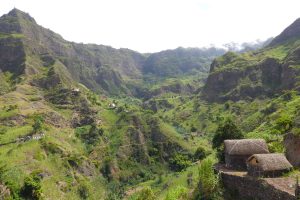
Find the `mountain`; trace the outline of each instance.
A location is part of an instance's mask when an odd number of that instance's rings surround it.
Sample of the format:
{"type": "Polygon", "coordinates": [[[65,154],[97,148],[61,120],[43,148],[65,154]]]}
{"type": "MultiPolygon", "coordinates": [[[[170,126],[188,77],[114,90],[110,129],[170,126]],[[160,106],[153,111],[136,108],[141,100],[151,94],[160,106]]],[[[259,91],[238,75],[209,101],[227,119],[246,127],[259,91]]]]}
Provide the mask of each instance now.
{"type": "MultiPolygon", "coordinates": [[[[229,118],[235,122],[242,131],[245,138],[258,138],[263,139],[267,142],[270,152],[283,153],[296,169],[299,167],[300,159],[298,155],[300,136],[300,114],[299,110],[300,94],[300,66],[300,20],[298,19],[289,26],[266,46],[261,49],[240,54],[232,52],[228,52],[222,56],[215,59],[212,63],[210,69],[210,73],[198,99],[198,112],[193,118],[201,119],[202,131],[216,133],[215,123],[223,124],[224,119],[229,118]]],[[[243,194],[237,192],[231,199],[243,199],[243,194]]],[[[283,179],[295,178],[290,174],[285,177],[280,177],[283,179]]],[[[171,119],[171,120],[178,119],[179,113],[171,119]]]]}
{"type": "MultiPolygon", "coordinates": [[[[88,87],[96,91],[109,92],[107,93],[117,94],[120,92],[126,92],[126,87],[120,74],[124,76],[139,76],[138,69],[143,61],[144,56],[136,52],[124,49],[119,50],[104,46],[98,45],[89,45],[77,44],[65,41],[62,37],[55,33],[36,24],[35,20],[25,13],[16,9],[1,18],[0,31],[5,34],[11,35],[24,49],[18,48],[24,54],[18,56],[27,61],[24,66],[26,66],[27,73],[35,73],[37,70],[37,65],[42,65],[50,67],[53,67],[54,64],[59,65],[69,73],[73,80],[83,83],[88,87]],[[33,59],[24,59],[27,57],[35,58],[33,59]],[[12,22],[15,26],[9,26],[12,22]]],[[[20,62],[13,65],[18,67],[20,71],[20,62]]],[[[8,67],[2,67],[2,71],[6,71],[8,67]]],[[[12,58],[11,58],[11,60],[17,60],[12,58]]]]}
{"type": "Polygon", "coordinates": [[[169,50],[167,56],[164,52],[147,55],[126,49],[116,49],[107,46],[90,44],[78,44],[67,41],[57,34],[38,25],[30,15],[19,10],[15,9],[0,18],[0,194],[10,199],[122,199],[136,186],[144,182],[157,181],[157,191],[160,198],[165,198],[167,190],[176,189],[178,182],[172,182],[179,177],[183,185],[187,185],[185,179],[188,173],[197,174],[198,166],[190,164],[200,159],[194,153],[200,144],[206,152],[210,149],[208,140],[190,139],[190,125],[185,128],[161,118],[160,112],[175,109],[173,103],[181,101],[189,101],[189,95],[199,87],[208,73],[207,63],[222,51],[198,49],[183,49],[169,50]],[[181,95],[180,99],[160,101],[151,97],[161,95],[181,95]],[[174,69],[176,73],[160,75],[149,73],[146,69],[150,69],[171,71],[166,68],[174,69]],[[149,60],[153,57],[165,57],[152,64],[149,60]],[[183,63],[177,56],[185,58],[183,63]],[[143,101],[146,96],[150,101],[143,101]],[[197,54],[203,58],[197,58],[197,54]],[[161,192],[163,187],[165,192],[161,192]]]}
{"type": "Polygon", "coordinates": [[[100,92],[112,95],[131,94],[135,95],[136,86],[132,89],[129,84],[133,82],[142,86],[144,77],[147,73],[152,73],[156,76],[159,70],[161,72],[160,77],[167,77],[177,75],[182,72],[187,72],[193,69],[197,71],[204,72],[208,72],[208,63],[217,56],[221,55],[225,51],[216,49],[185,49],[181,48],[174,50],[170,50],[149,55],[145,55],[128,49],[115,49],[108,46],[89,44],[78,44],[64,40],[61,36],[53,32],[38,25],[32,17],[19,10],[15,9],[0,19],[0,29],[2,42],[8,46],[1,45],[3,51],[1,61],[6,64],[2,65],[0,70],[13,72],[17,76],[26,71],[26,73],[36,73],[37,69],[36,65],[42,65],[50,67],[55,63],[60,65],[70,76],[74,80],[99,93],[100,92]],[[33,61],[25,57],[34,57],[33,61]],[[10,43],[16,43],[13,47],[10,43]]]}
{"type": "Polygon", "coordinates": [[[273,39],[269,46],[273,46],[281,44],[287,42],[289,40],[295,40],[299,39],[300,35],[300,18],[298,18],[289,26],[281,33],[276,37],[273,39]]]}
{"type": "Polygon", "coordinates": [[[225,53],[225,50],[221,49],[214,48],[210,48],[206,49],[206,48],[201,49],[197,48],[188,48],[186,49],[182,48],[178,48],[174,50],[169,50],[151,54],[147,59],[143,67],[143,72],[146,74],[150,73],[159,77],[164,77],[175,76],[181,75],[187,73],[193,73],[193,70],[197,70],[201,72],[208,72],[209,68],[209,64],[211,63],[212,59],[225,53]]]}
{"type": "Polygon", "coordinates": [[[203,90],[203,97],[212,101],[235,100],[267,96],[273,96],[286,90],[290,90],[292,89],[299,90],[299,81],[298,77],[300,72],[298,65],[300,64],[299,53],[300,44],[299,25],[299,20],[297,20],[278,36],[273,39],[269,45],[261,49],[240,54],[229,52],[213,61],[210,68],[210,74],[203,90]]]}
{"type": "MultiPolygon", "coordinates": [[[[117,49],[107,46],[91,44],[79,44],[67,41],[57,34],[38,25],[30,15],[19,10],[15,9],[0,18],[0,196],[9,199],[149,199],[187,199],[196,200],[202,195],[208,193],[219,199],[228,191],[219,192],[218,178],[214,174],[211,166],[221,158],[221,149],[212,149],[212,142],[217,134],[225,129],[226,121],[246,138],[262,138],[266,140],[270,152],[285,153],[296,167],[300,163],[297,144],[300,139],[299,85],[300,47],[300,39],[297,35],[297,21],[268,44],[248,45],[250,51],[226,52],[222,49],[212,48],[181,48],[148,54],[143,54],[127,49],[117,49]]],[[[293,176],[299,172],[295,171],[285,176],[293,176]]]]}

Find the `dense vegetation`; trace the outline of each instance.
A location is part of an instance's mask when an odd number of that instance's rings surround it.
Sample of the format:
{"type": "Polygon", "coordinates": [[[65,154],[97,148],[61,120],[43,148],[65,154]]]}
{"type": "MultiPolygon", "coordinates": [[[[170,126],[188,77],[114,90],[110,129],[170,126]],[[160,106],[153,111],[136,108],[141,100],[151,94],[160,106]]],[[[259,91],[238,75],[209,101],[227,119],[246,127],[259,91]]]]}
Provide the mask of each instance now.
{"type": "Polygon", "coordinates": [[[67,42],[58,35],[37,25],[29,15],[15,9],[0,19],[0,193],[7,199],[120,199],[143,200],[162,199],[166,200],[185,199],[222,199],[222,189],[212,167],[218,158],[222,161],[222,144],[225,139],[248,138],[265,138],[272,152],[285,152],[283,141],[286,133],[300,135],[300,123],[298,79],[298,48],[299,40],[285,40],[259,50],[243,53],[229,52],[213,61],[210,70],[208,65],[217,56],[223,54],[224,50],[214,49],[186,49],[180,48],[149,55],[145,55],[125,49],[115,49],[106,46],[78,44],[67,42]],[[286,72],[291,73],[292,81],[282,78],[287,76],[286,72]]]}

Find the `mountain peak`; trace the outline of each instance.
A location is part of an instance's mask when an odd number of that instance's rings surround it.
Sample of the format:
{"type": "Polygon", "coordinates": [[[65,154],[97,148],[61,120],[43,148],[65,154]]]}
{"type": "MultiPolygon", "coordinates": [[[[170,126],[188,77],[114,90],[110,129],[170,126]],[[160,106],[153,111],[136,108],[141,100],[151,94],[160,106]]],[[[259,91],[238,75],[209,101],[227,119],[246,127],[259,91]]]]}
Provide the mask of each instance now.
{"type": "Polygon", "coordinates": [[[7,15],[12,17],[21,18],[25,20],[28,20],[34,23],[36,23],[33,17],[32,17],[27,13],[20,10],[16,8],[15,8],[11,10],[7,15]]]}
{"type": "Polygon", "coordinates": [[[283,43],[291,39],[295,39],[300,38],[300,18],[298,18],[280,34],[272,40],[272,41],[269,46],[272,46],[283,43]]]}

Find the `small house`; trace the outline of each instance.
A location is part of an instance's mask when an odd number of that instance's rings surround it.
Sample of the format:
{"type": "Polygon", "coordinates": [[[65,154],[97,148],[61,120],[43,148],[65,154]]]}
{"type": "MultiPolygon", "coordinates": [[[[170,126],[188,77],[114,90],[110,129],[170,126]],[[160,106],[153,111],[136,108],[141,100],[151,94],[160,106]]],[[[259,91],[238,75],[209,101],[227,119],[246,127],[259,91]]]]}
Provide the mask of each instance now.
{"type": "Polygon", "coordinates": [[[111,109],[115,109],[116,108],[116,104],[114,103],[109,103],[109,108],[111,109]]]}
{"type": "Polygon", "coordinates": [[[73,88],[72,91],[73,95],[79,95],[80,93],[80,89],[78,88],[73,88]]]}
{"type": "Polygon", "coordinates": [[[248,174],[252,176],[261,177],[277,177],[281,175],[286,172],[290,171],[292,168],[292,166],[286,158],[284,154],[276,153],[272,153],[268,154],[255,154],[248,158],[247,163],[248,174]]]}
{"type": "Polygon", "coordinates": [[[246,162],[248,158],[254,154],[264,154],[269,153],[269,151],[266,143],[265,140],[261,139],[242,139],[238,140],[226,140],[224,141],[224,145],[225,159],[226,167],[234,169],[246,170],[247,168],[246,162]]]}

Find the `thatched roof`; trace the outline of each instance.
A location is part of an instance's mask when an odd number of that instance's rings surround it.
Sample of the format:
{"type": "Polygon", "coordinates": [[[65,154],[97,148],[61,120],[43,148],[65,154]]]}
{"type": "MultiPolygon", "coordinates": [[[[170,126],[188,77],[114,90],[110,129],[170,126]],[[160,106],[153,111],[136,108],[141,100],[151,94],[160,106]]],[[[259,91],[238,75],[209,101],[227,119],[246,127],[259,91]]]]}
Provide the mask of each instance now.
{"type": "Polygon", "coordinates": [[[269,153],[269,151],[266,143],[265,140],[261,139],[243,139],[239,140],[226,140],[224,141],[225,153],[229,155],[250,155],[264,153],[269,153]]]}
{"type": "Polygon", "coordinates": [[[255,154],[250,157],[247,161],[247,165],[251,165],[250,161],[253,159],[256,159],[257,163],[254,165],[257,167],[262,171],[273,171],[291,169],[292,167],[292,166],[286,158],[284,154],[276,153],[272,153],[268,154],[255,154]]]}

